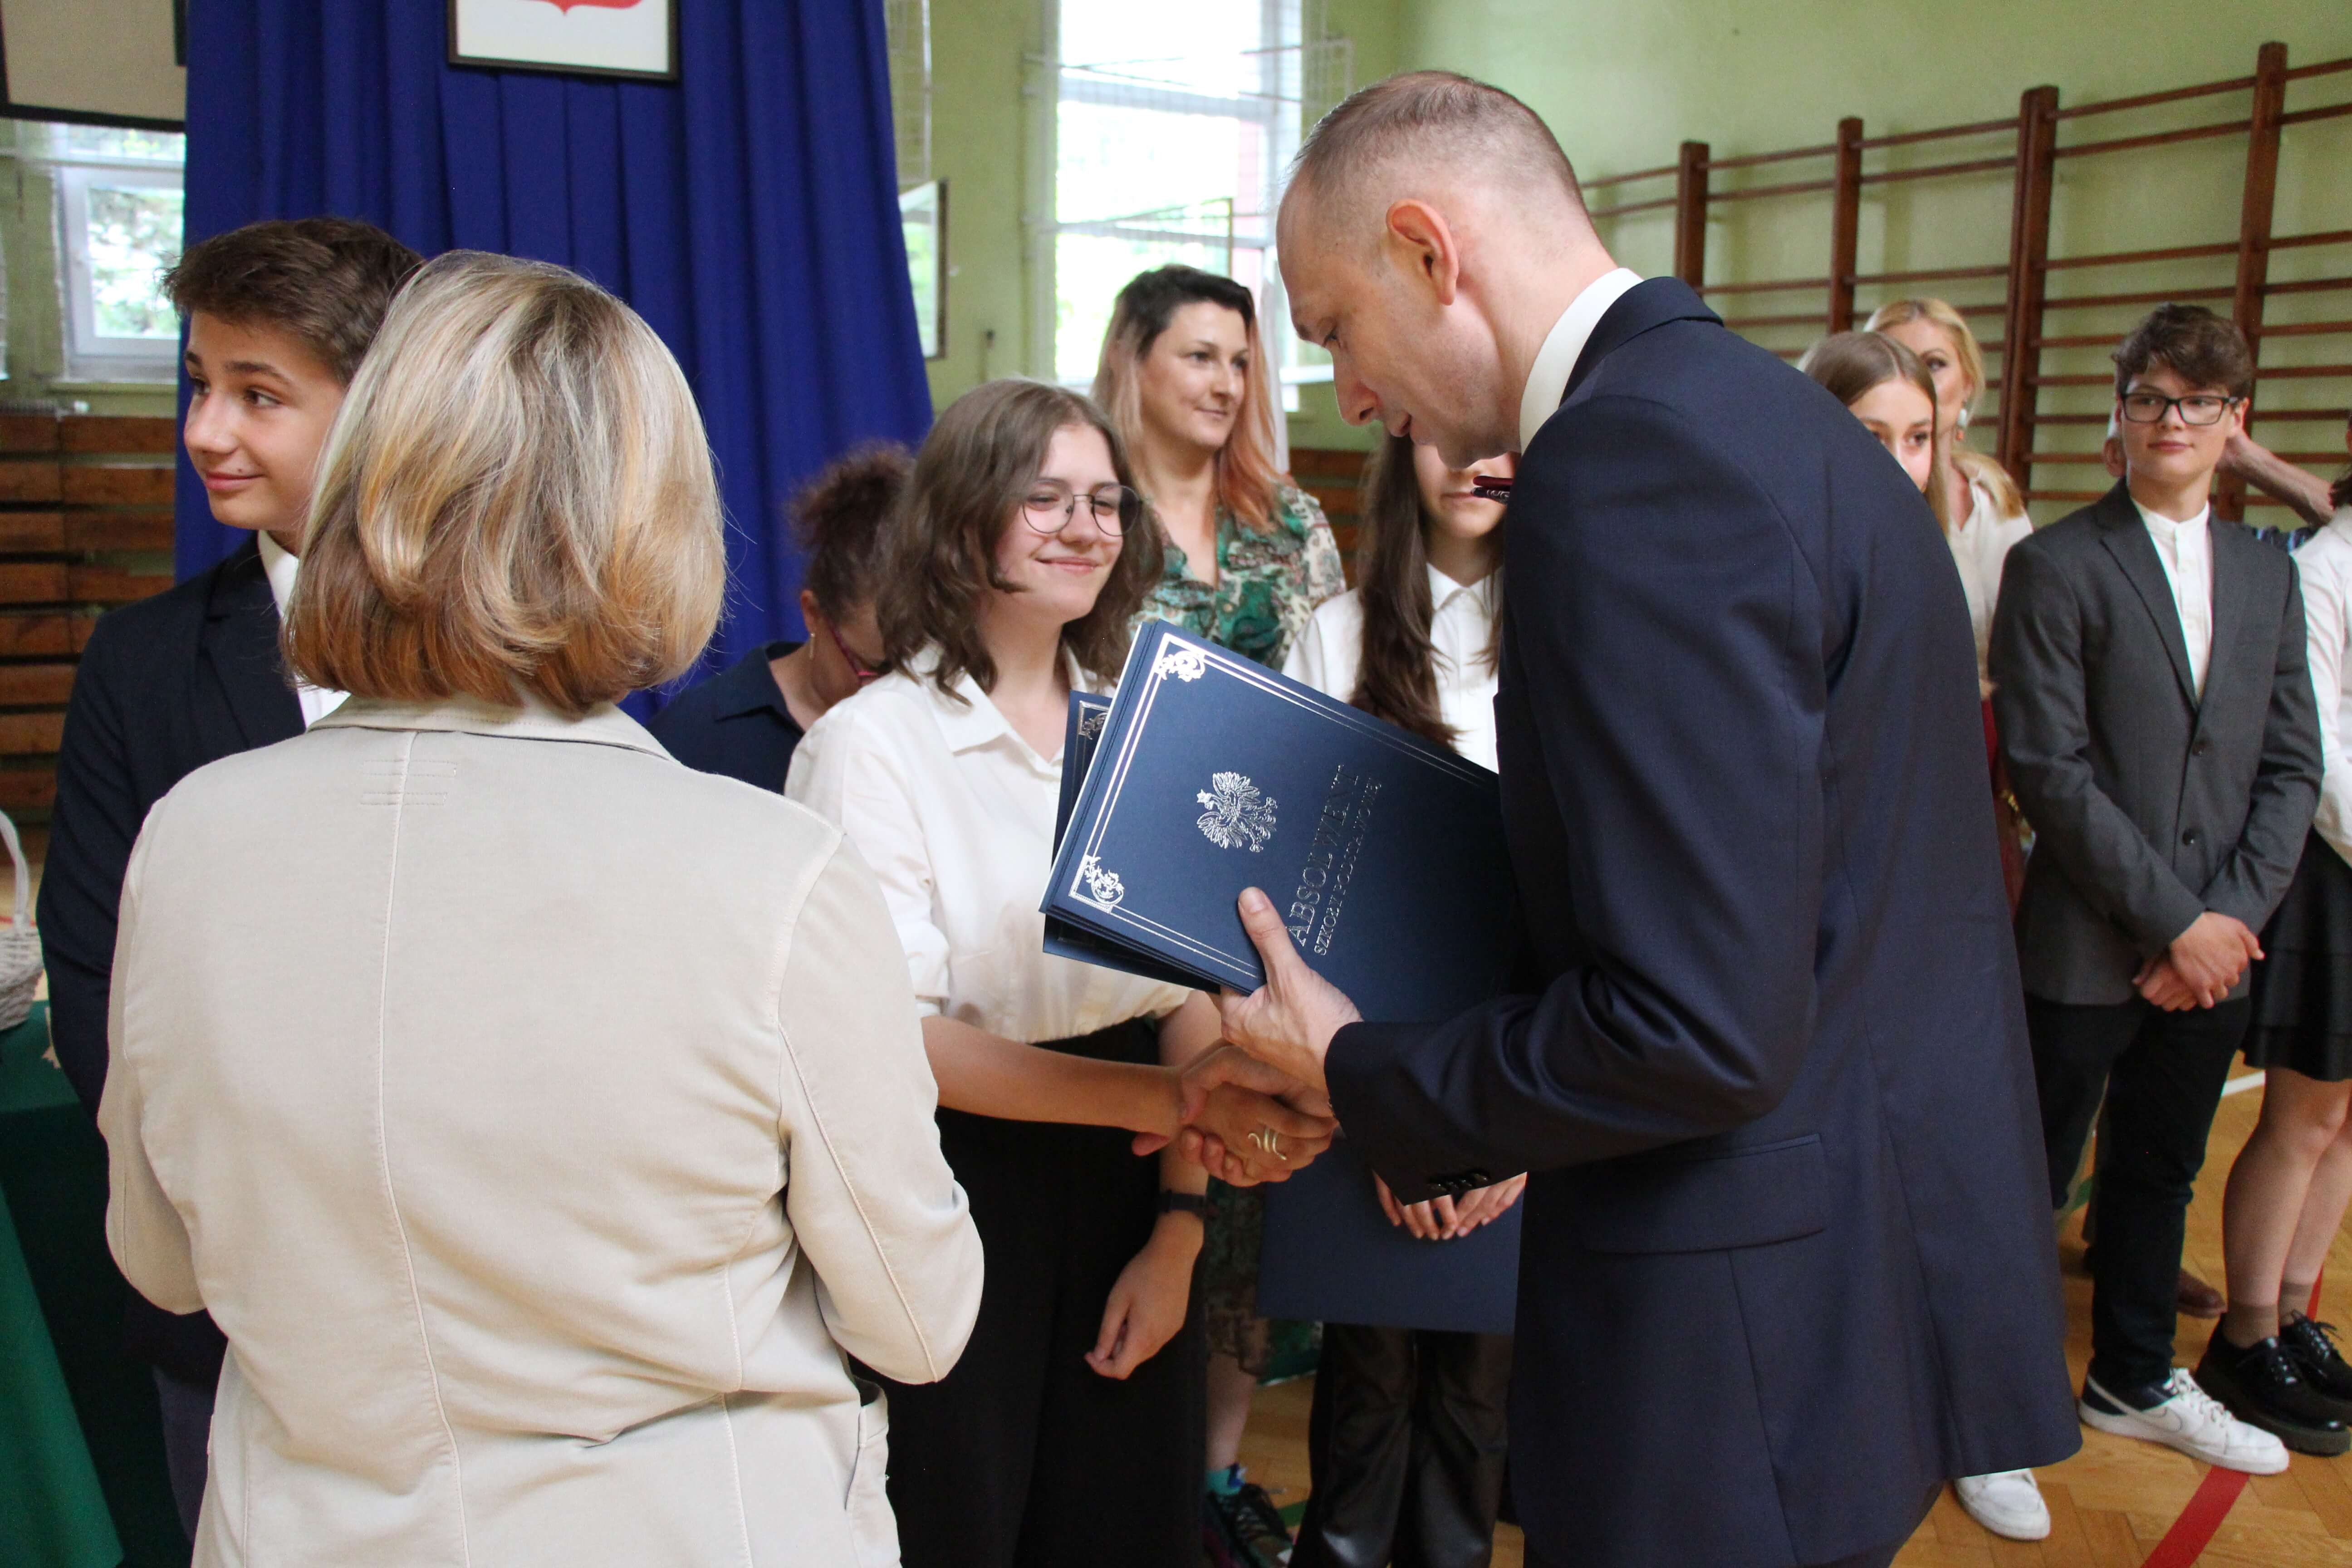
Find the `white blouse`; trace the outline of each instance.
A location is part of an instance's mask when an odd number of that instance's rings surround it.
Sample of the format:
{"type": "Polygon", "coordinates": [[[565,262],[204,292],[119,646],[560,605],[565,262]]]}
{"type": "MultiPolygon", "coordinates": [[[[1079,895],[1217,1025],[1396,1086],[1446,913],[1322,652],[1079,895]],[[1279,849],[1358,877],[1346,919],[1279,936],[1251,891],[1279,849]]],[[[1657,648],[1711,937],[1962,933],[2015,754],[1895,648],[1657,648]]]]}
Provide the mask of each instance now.
{"type": "Polygon", "coordinates": [[[1992,494],[1981,479],[1971,477],[1969,483],[1970,509],[1968,518],[1947,531],[1947,541],[1960,575],[1974,635],[1980,681],[1989,680],[1988,649],[1992,619],[2006,555],[2016,543],[2032,533],[2032,525],[2025,514],[2000,515],[1992,494]]]}
{"type": "Polygon", "coordinates": [[[2352,506],[2342,509],[2295,552],[2306,622],[2309,674],[2316,703],[2323,755],[2323,773],[2314,828],[2339,856],[2352,862],[2352,758],[2346,754],[2347,737],[2352,735],[2352,692],[2347,692],[2347,667],[2352,661],[2352,506]]]}
{"type": "MultiPolygon", "coordinates": [[[[1459,754],[1491,770],[1497,766],[1494,705],[1499,677],[1487,657],[1492,642],[1500,572],[1491,574],[1476,584],[1460,584],[1433,566],[1428,568],[1433,610],[1431,633],[1442,719],[1458,733],[1454,748],[1459,754]]],[[[1306,633],[1294,643],[1284,673],[1344,702],[1353,698],[1361,658],[1363,612],[1359,592],[1352,590],[1318,606],[1306,633]]]]}
{"type": "Polygon", "coordinates": [[[1039,1043],[1082,1036],[1139,1016],[1165,1016],[1190,994],[1182,988],[1045,954],[1041,904],[1051,866],[1061,758],[1044,758],[1013,729],[969,674],[956,687],[965,704],[940,692],[927,677],[935,661],[926,657],[914,671],[888,674],[829,710],[793,751],[785,794],[839,826],[877,875],[896,925],[920,1011],[951,1017],[1014,1041],[1039,1043]]]}

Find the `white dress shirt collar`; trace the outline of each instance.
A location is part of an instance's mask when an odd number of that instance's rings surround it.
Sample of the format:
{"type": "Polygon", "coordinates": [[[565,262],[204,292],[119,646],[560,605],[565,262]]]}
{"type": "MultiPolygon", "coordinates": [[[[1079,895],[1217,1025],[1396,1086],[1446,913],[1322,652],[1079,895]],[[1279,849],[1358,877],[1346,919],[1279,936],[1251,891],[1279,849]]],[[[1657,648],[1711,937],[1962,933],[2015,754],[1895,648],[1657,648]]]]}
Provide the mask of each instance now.
{"type": "MultiPolygon", "coordinates": [[[[911,660],[910,673],[932,706],[938,726],[950,752],[960,753],[983,747],[1002,740],[1013,745],[1033,767],[1058,773],[1060,755],[1043,756],[1013,728],[969,671],[961,676],[952,688],[954,697],[943,692],[929,679],[940,661],[937,647],[929,647],[911,660]]],[[[1065,649],[1066,676],[1073,691],[1095,691],[1097,688],[1065,649]]]]}
{"type": "Polygon", "coordinates": [[[2149,536],[2176,602],[2193,689],[2200,700],[2210,667],[2213,624],[2213,574],[2210,522],[2210,503],[2190,519],[2176,521],[2152,511],[2134,499],[2133,502],[2149,536]]]}
{"type": "MultiPolygon", "coordinates": [[[[257,541],[281,626],[299,569],[299,558],[283,548],[268,531],[257,531],[257,541]]],[[[346,693],[323,689],[297,679],[296,689],[306,729],[332,712],[346,700],[346,693]]]]}
{"type": "Polygon", "coordinates": [[[1520,413],[1520,450],[1524,452],[1559,405],[1591,334],[1608,310],[1643,279],[1630,268],[1619,267],[1587,285],[1568,306],[1552,328],[1534,362],[1522,396],[1520,413]]]}

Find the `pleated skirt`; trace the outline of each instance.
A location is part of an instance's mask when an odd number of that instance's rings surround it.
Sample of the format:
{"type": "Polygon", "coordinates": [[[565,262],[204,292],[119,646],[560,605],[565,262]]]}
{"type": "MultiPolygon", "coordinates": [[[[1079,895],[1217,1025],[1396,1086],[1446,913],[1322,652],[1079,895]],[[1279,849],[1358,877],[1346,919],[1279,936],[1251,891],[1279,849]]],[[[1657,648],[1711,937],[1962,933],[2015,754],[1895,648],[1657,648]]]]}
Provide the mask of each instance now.
{"type": "Polygon", "coordinates": [[[2352,1079],[2352,867],[2315,831],[2309,833],[2295,876],[2262,938],[2265,957],[2254,966],[2250,985],[2252,1017],[2242,1051],[2250,1067],[2285,1068],[2322,1082],[2352,1079]]]}

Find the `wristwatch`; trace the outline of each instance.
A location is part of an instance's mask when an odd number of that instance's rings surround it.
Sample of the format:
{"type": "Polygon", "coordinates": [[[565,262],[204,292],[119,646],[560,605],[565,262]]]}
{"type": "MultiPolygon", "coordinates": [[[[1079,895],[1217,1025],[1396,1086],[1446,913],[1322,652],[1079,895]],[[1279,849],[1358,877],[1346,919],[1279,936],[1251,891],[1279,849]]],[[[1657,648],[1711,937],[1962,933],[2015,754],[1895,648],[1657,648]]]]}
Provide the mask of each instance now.
{"type": "Polygon", "coordinates": [[[1207,1204],[1206,1194],[1161,1190],[1158,1195],[1157,1212],[1160,1214],[1176,1213],[1187,1213],[1205,1221],[1207,1204]]]}

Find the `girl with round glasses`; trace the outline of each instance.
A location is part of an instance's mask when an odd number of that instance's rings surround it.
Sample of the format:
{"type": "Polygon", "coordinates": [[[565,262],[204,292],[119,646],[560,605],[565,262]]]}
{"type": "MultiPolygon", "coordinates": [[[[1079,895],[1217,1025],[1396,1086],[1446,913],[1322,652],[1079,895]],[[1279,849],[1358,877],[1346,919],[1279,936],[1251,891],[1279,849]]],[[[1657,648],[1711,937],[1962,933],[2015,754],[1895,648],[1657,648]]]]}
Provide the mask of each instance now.
{"type": "MultiPolygon", "coordinates": [[[[1013,1563],[1197,1568],[1201,1328],[1190,1289],[1201,1241],[1202,1171],[1164,1146],[1177,1130],[1182,1076],[1226,1063],[1262,1090],[1289,1086],[1220,1049],[1215,1008],[1198,992],[1046,954],[1039,907],[1050,865],[1069,693],[1106,689],[1125,660],[1130,620],[1160,564],[1115,431],[1088,400],[1046,384],[1001,380],[971,392],[944,412],[919,453],[880,576],[878,615],[887,673],[819,721],[795,755],[787,794],[840,826],[879,879],[907,962],[940,1094],[940,1142],[968,1197],[988,1260],[977,1325],[961,1363],[937,1385],[893,1385],[890,1487],[908,1568],[1013,1568],[1013,1563]]],[[[1246,1087],[1214,1089],[1208,1115],[1232,1147],[1270,1126],[1282,1150],[1252,1176],[1284,1175],[1326,1145],[1332,1125],[1246,1087]]]]}

